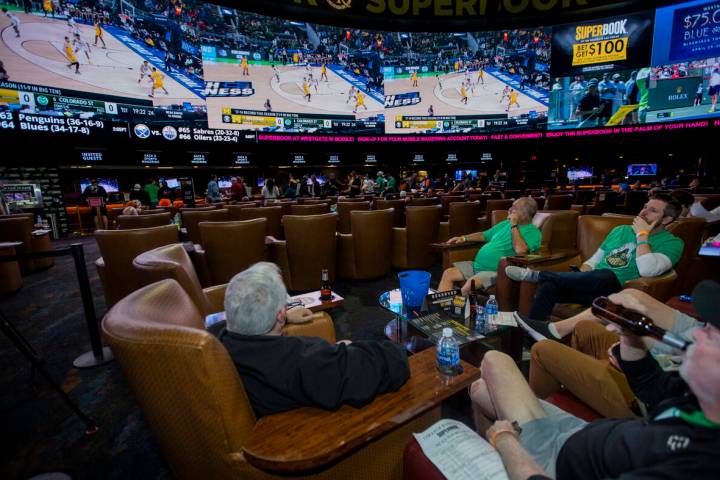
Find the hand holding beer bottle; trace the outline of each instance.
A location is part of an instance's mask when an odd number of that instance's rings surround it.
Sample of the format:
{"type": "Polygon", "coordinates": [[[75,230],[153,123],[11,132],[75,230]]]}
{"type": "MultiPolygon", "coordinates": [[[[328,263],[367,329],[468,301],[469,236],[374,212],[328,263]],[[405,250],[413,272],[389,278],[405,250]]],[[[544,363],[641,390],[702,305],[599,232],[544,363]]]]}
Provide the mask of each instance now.
{"type": "Polygon", "coordinates": [[[621,336],[621,343],[624,360],[636,360],[646,356],[647,348],[639,337],[650,337],[680,350],[685,350],[689,344],[684,339],[656,325],[653,320],[644,314],[642,306],[639,302],[633,303],[633,298],[624,298],[621,293],[609,297],[599,297],[594,300],[592,306],[592,313],[604,323],[612,324],[621,336]]]}

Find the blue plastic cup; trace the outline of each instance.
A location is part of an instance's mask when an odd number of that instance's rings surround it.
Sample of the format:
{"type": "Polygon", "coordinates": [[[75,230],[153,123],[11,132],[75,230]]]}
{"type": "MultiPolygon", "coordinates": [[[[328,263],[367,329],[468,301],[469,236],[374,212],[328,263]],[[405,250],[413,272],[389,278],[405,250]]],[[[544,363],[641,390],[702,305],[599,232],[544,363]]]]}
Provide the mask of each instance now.
{"type": "Polygon", "coordinates": [[[410,270],[412,271],[403,271],[398,274],[402,299],[406,312],[419,311],[428,292],[430,285],[431,273],[424,271],[410,270]]]}

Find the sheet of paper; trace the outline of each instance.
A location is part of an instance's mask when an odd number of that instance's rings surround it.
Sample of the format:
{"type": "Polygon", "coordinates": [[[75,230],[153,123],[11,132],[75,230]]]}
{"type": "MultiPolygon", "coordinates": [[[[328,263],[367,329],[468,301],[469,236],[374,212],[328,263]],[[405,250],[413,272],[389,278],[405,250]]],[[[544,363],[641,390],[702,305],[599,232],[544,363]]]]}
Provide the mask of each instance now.
{"type": "MultiPolygon", "coordinates": [[[[291,301],[299,301],[304,307],[309,309],[320,305],[323,303],[320,299],[320,290],[316,290],[318,291],[314,291],[289,297],[291,301]]],[[[344,299],[343,297],[332,291],[333,296],[332,301],[340,301],[344,299]]]]}
{"type": "Polygon", "coordinates": [[[439,421],[423,432],[414,435],[418,443],[427,457],[440,471],[449,480],[507,480],[508,476],[499,454],[490,444],[471,429],[459,421],[448,419],[439,421]]]}
{"type": "Polygon", "coordinates": [[[511,326],[516,327],[517,323],[513,312],[498,312],[496,319],[491,323],[494,325],[511,326]]]}

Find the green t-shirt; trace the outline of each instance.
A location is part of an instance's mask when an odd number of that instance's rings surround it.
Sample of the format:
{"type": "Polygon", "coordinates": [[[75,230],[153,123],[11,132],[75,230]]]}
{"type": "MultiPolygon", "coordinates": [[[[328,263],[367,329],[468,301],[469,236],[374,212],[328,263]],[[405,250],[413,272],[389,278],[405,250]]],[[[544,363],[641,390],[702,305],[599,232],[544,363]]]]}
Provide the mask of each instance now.
{"type": "MultiPolygon", "coordinates": [[[[505,256],[511,256],[515,255],[512,244],[512,238],[511,225],[508,219],[497,224],[483,233],[484,237],[487,242],[477,253],[473,263],[473,268],[475,272],[484,271],[496,271],[501,258],[505,256]]],[[[520,234],[527,245],[530,253],[535,252],[540,249],[542,237],[540,230],[534,224],[519,225],[520,234]]]]}
{"type": "MultiPolygon", "coordinates": [[[[596,265],[594,269],[610,269],[617,277],[621,285],[627,281],[639,278],[640,274],[636,262],[636,254],[637,242],[635,233],[630,225],[621,225],[611,231],[600,247],[605,253],[604,258],[596,265]]],[[[678,262],[682,254],[684,246],[683,241],[666,230],[663,230],[649,236],[649,241],[652,252],[666,255],[674,266],[678,262]]]]}
{"type": "Polygon", "coordinates": [[[159,186],[155,184],[149,183],[151,184],[146,184],[144,187],[144,191],[148,194],[150,201],[151,204],[157,204],[158,202],[158,196],[159,186]]]}

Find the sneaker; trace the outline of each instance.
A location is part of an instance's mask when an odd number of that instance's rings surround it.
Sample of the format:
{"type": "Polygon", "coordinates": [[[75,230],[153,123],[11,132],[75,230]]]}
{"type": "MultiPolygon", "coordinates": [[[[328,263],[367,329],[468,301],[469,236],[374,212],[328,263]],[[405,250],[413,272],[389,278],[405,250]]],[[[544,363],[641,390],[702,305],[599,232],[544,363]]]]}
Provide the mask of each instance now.
{"type": "Polygon", "coordinates": [[[505,271],[506,275],[511,279],[515,281],[522,282],[538,283],[539,272],[529,268],[525,268],[514,266],[506,266],[505,271]]]}
{"type": "Polygon", "coordinates": [[[533,320],[517,312],[514,312],[514,317],[518,323],[518,325],[526,331],[530,337],[531,337],[536,341],[546,340],[547,339],[560,340],[560,338],[548,329],[550,322],[533,320]]]}

